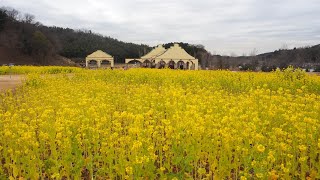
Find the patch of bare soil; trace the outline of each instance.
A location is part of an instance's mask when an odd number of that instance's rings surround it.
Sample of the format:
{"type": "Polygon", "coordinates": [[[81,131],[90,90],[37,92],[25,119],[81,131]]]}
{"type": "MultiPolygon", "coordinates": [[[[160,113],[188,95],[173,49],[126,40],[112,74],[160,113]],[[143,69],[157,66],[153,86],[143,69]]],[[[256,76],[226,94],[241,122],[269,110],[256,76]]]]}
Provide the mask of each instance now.
{"type": "Polygon", "coordinates": [[[10,89],[14,89],[20,85],[21,85],[25,77],[24,75],[0,75],[0,92],[3,91],[10,89]]]}

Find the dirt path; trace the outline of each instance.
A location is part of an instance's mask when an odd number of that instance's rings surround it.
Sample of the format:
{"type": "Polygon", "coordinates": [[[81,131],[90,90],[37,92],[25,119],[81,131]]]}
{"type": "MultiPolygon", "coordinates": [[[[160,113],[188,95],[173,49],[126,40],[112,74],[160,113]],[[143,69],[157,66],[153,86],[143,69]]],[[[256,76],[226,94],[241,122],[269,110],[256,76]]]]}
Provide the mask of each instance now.
{"type": "Polygon", "coordinates": [[[22,84],[22,82],[25,76],[23,75],[0,75],[0,92],[3,91],[10,89],[13,89],[17,87],[22,84]]]}

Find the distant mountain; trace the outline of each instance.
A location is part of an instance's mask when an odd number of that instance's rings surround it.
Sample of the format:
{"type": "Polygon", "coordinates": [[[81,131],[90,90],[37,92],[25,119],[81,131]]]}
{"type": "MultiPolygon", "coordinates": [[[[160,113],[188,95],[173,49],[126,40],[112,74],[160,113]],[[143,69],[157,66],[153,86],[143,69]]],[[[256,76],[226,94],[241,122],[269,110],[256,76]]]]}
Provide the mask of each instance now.
{"type": "MultiPolygon", "coordinates": [[[[76,65],[75,63],[83,62],[86,56],[99,49],[100,49],[114,56],[116,63],[124,63],[125,58],[138,58],[149,52],[152,48],[147,45],[123,42],[113,38],[94,33],[90,30],[75,30],[67,28],[45,26],[38,22],[35,22],[33,15],[27,14],[23,15],[14,9],[10,8],[0,8],[0,65],[9,63],[41,65],[76,65]]],[[[310,47],[296,48],[290,50],[284,49],[258,55],[234,57],[217,55],[213,55],[205,49],[204,45],[196,45],[180,42],[180,46],[186,50],[191,55],[197,58],[202,68],[209,69],[255,70],[269,71],[277,67],[283,68],[289,65],[310,69],[320,69],[320,45],[310,47]]],[[[165,48],[172,46],[174,42],[165,44],[165,48]]]]}
{"type": "MultiPolygon", "coordinates": [[[[42,25],[40,22],[35,22],[33,15],[27,14],[23,15],[14,9],[10,8],[0,8],[0,64],[12,63],[21,64],[50,65],[72,65],[72,62],[66,60],[70,59],[77,63],[83,62],[86,56],[99,49],[104,51],[114,56],[116,63],[124,63],[126,58],[138,58],[149,52],[152,48],[147,45],[130,43],[120,41],[114,38],[108,37],[95,33],[90,30],[75,30],[68,28],[63,28],[54,26],[50,27],[42,25]]],[[[207,52],[202,45],[193,45],[181,42],[180,45],[190,54],[200,59],[202,58],[201,54],[207,52]]],[[[174,44],[172,43],[163,44],[167,49],[174,44]]]]}
{"type": "Polygon", "coordinates": [[[203,68],[214,69],[224,69],[239,70],[262,71],[269,71],[273,70],[277,68],[285,68],[291,65],[292,66],[302,68],[308,70],[312,69],[313,70],[320,71],[320,45],[316,45],[311,47],[305,47],[290,49],[282,49],[271,52],[261,54],[257,55],[245,56],[233,57],[229,56],[213,55],[207,55],[207,58],[203,58],[201,64],[203,68]]]}
{"type": "Polygon", "coordinates": [[[320,45],[315,45],[315,46],[299,48],[287,49],[282,49],[271,52],[258,55],[257,57],[266,64],[269,65],[275,65],[281,68],[283,68],[289,65],[297,66],[298,67],[308,68],[308,66],[316,65],[320,65],[320,45]]]}

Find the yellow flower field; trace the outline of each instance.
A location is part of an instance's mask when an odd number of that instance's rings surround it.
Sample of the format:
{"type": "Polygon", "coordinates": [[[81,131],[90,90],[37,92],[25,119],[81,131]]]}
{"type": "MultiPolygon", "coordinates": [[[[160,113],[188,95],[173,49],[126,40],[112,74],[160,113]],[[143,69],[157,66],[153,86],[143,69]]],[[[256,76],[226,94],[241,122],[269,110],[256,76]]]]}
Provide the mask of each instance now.
{"type": "Polygon", "coordinates": [[[21,179],[140,179],[236,179],[320,179],[320,76],[310,76],[299,70],[288,69],[282,72],[265,73],[216,71],[194,71],[139,69],[125,70],[85,70],[73,71],[73,74],[43,75],[40,70],[29,74],[24,85],[13,92],[10,91],[0,94],[0,178],[21,179]]]}
{"type": "Polygon", "coordinates": [[[32,66],[11,66],[13,67],[5,66],[0,66],[0,75],[7,74],[27,74],[31,73],[46,74],[68,73],[73,73],[83,71],[83,69],[75,67],[69,67],[51,66],[44,66],[40,67],[32,66]]]}

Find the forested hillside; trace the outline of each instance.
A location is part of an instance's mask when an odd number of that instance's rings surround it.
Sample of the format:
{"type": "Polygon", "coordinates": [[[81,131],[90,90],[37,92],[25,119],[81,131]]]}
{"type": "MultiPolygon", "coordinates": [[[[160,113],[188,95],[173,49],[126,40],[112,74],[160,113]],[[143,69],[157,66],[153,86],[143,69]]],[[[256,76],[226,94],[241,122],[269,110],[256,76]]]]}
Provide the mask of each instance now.
{"type": "Polygon", "coordinates": [[[40,30],[41,23],[34,21],[34,16],[29,14],[21,14],[14,9],[8,8],[1,8],[0,11],[0,64],[14,63],[17,64],[40,65],[76,65],[69,60],[59,55],[59,49],[56,44],[54,39],[40,30]]]}
{"type": "MultiPolygon", "coordinates": [[[[95,33],[90,30],[75,30],[68,28],[57,27],[55,26],[49,27],[35,21],[35,17],[30,14],[20,14],[17,10],[10,8],[0,8],[0,15],[0,64],[12,62],[19,64],[39,64],[43,65],[52,64],[56,64],[63,57],[69,58],[76,62],[81,62],[89,54],[99,49],[100,49],[114,56],[116,63],[124,63],[125,58],[138,58],[149,52],[152,48],[147,45],[130,43],[124,42],[111,37],[105,36],[95,33]]],[[[207,52],[202,45],[193,45],[181,42],[180,45],[190,54],[201,60],[202,58],[202,54],[206,54],[207,52]]],[[[168,43],[164,45],[167,49],[174,44],[172,43],[168,43]]]]}
{"type": "Polygon", "coordinates": [[[116,63],[123,63],[125,58],[128,57],[137,58],[146,53],[151,49],[149,46],[141,44],[141,45],[130,43],[123,42],[113,38],[104,36],[94,33],[90,30],[75,30],[67,28],[41,26],[39,29],[50,37],[54,42],[56,46],[54,47],[58,48],[58,53],[63,56],[69,58],[85,58],[89,54],[99,49],[100,49],[114,56],[116,63]]]}
{"type": "Polygon", "coordinates": [[[14,9],[8,8],[0,8],[0,63],[7,63],[11,62],[21,64],[31,64],[46,65],[55,64],[61,60],[61,56],[72,59],[74,58],[83,59],[89,54],[98,49],[100,49],[114,56],[116,62],[124,62],[125,57],[138,57],[146,53],[151,49],[149,46],[123,42],[113,38],[104,36],[94,33],[89,30],[75,30],[67,28],[55,27],[47,27],[36,21],[34,16],[29,14],[22,14],[14,9]]]}
{"type": "Polygon", "coordinates": [[[285,68],[289,66],[297,67],[302,68],[307,70],[320,71],[320,45],[314,45],[316,46],[287,49],[280,49],[273,52],[266,53],[255,55],[257,54],[252,54],[248,56],[241,56],[237,57],[214,55],[209,55],[202,60],[202,67],[207,67],[210,69],[226,69],[239,70],[262,71],[271,71],[277,68],[285,68]]]}
{"type": "MultiPolygon", "coordinates": [[[[124,63],[125,58],[137,58],[149,52],[152,48],[147,45],[124,42],[113,38],[95,33],[90,30],[77,30],[53,26],[51,27],[46,26],[36,21],[34,16],[30,14],[23,14],[12,8],[0,8],[0,65],[9,63],[41,65],[76,65],[75,63],[83,62],[87,55],[99,49],[100,49],[114,56],[116,63],[124,63]]],[[[320,45],[308,47],[290,49],[280,49],[273,52],[258,55],[254,52],[247,56],[232,57],[228,56],[214,55],[207,51],[203,45],[196,45],[180,42],[180,46],[186,50],[191,55],[198,59],[202,69],[218,69],[249,70],[254,71],[259,70],[266,71],[270,71],[278,67],[283,68],[291,65],[308,69],[320,70],[320,45]]],[[[165,48],[169,48],[173,43],[164,44],[165,48]]]]}

